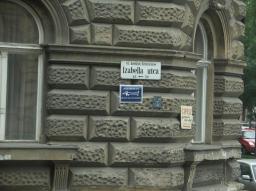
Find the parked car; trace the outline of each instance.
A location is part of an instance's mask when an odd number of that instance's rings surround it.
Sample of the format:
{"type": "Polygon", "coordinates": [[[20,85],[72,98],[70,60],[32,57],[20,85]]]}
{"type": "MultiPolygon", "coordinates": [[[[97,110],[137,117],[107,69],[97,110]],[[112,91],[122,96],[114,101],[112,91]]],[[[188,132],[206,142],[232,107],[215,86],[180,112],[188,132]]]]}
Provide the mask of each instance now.
{"type": "Polygon", "coordinates": [[[242,147],[242,154],[252,154],[254,153],[255,145],[255,129],[253,128],[242,128],[242,134],[240,138],[239,137],[239,141],[242,147]]]}
{"type": "Polygon", "coordinates": [[[238,180],[239,182],[244,184],[245,185],[245,189],[251,191],[255,191],[256,189],[256,159],[240,159],[242,160],[238,160],[239,164],[240,164],[241,174],[238,180]]]}

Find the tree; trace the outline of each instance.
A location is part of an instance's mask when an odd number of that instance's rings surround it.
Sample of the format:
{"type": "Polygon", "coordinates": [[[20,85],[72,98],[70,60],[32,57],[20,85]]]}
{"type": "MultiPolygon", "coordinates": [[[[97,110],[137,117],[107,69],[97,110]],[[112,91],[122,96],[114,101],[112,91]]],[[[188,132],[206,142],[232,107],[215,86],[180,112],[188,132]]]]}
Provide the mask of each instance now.
{"type": "Polygon", "coordinates": [[[256,119],[256,0],[245,0],[247,7],[247,12],[245,22],[245,36],[244,40],[245,48],[245,53],[246,61],[247,65],[244,71],[245,75],[244,76],[244,92],[241,98],[243,102],[244,109],[248,109],[248,117],[250,121],[256,119]]]}

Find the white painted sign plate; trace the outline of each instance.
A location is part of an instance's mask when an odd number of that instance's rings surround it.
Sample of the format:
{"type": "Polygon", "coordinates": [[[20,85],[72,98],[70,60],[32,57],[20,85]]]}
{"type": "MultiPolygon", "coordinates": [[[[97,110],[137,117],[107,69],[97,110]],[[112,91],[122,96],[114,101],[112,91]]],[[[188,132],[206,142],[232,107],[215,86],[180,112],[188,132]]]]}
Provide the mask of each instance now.
{"type": "Polygon", "coordinates": [[[161,78],[161,62],[157,62],[139,61],[121,61],[121,79],[139,79],[156,80],[160,80],[161,78]]]}
{"type": "Polygon", "coordinates": [[[192,129],[193,118],[192,111],[192,106],[181,106],[181,129],[192,129]]]}

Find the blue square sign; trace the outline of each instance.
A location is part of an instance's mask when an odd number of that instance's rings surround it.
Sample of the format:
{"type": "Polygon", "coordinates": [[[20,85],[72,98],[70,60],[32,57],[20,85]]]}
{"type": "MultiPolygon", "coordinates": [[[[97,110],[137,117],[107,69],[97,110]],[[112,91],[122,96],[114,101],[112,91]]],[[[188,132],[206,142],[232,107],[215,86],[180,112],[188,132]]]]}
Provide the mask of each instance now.
{"type": "Polygon", "coordinates": [[[120,85],[120,103],[142,103],[143,99],[143,86],[141,85],[120,85]]]}

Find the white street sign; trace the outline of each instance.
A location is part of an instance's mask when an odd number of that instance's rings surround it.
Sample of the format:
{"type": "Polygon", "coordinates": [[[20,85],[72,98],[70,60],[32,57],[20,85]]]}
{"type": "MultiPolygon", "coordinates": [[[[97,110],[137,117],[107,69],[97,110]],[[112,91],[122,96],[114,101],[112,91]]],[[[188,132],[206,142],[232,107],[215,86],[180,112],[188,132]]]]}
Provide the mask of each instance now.
{"type": "Polygon", "coordinates": [[[181,129],[192,129],[193,118],[192,111],[192,106],[181,106],[181,129]]]}
{"type": "Polygon", "coordinates": [[[156,80],[160,80],[161,78],[161,63],[159,62],[138,61],[137,61],[121,61],[121,79],[139,79],[156,80]]]}

